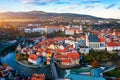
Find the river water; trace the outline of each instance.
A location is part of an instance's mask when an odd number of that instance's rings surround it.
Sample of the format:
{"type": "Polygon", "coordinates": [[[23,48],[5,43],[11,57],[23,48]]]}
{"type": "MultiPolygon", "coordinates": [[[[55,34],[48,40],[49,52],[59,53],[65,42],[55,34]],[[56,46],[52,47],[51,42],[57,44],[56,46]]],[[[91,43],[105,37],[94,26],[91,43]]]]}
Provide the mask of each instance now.
{"type": "Polygon", "coordinates": [[[3,64],[6,63],[19,73],[22,75],[29,76],[30,76],[35,73],[45,74],[47,79],[48,77],[50,79],[52,75],[50,68],[51,67],[46,67],[36,68],[32,68],[21,65],[16,62],[15,57],[15,53],[13,52],[9,53],[5,56],[3,57],[1,57],[1,61],[3,64]]]}

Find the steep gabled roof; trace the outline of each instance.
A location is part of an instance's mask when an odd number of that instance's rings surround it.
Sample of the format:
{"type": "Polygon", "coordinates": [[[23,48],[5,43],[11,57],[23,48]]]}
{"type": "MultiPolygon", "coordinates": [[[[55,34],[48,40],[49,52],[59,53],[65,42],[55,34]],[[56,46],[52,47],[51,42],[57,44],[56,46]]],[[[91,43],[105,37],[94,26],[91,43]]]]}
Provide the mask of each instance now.
{"type": "Polygon", "coordinates": [[[99,40],[98,35],[94,34],[90,34],[88,38],[89,40],[89,42],[99,42],[99,40]]]}
{"type": "Polygon", "coordinates": [[[108,42],[110,43],[106,43],[108,47],[113,47],[118,45],[114,42],[108,42]]]}

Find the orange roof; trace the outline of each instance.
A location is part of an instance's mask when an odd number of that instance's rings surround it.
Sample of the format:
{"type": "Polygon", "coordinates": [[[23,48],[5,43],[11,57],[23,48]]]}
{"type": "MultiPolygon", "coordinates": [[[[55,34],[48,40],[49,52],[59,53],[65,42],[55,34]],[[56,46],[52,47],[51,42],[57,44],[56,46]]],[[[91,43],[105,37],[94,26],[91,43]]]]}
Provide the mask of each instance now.
{"type": "Polygon", "coordinates": [[[58,37],[54,40],[60,41],[64,39],[62,37],[58,37]]]}
{"type": "Polygon", "coordinates": [[[38,43],[40,44],[38,45],[45,45],[45,42],[43,41],[38,43]]]}
{"type": "Polygon", "coordinates": [[[42,48],[42,51],[46,51],[46,48],[42,48]]]}
{"type": "Polygon", "coordinates": [[[51,49],[47,49],[47,53],[52,53],[52,50],[51,49]]]}
{"type": "Polygon", "coordinates": [[[79,53],[71,52],[70,52],[66,54],[68,55],[67,56],[72,58],[76,58],[75,59],[80,57],[79,53]]]}
{"type": "Polygon", "coordinates": [[[116,45],[120,46],[120,42],[116,45]]]}
{"type": "Polygon", "coordinates": [[[68,58],[68,56],[66,55],[56,55],[56,58],[68,58]]]}
{"type": "Polygon", "coordinates": [[[41,52],[41,49],[39,48],[38,47],[37,52],[41,52]]]}
{"type": "Polygon", "coordinates": [[[63,59],[62,62],[64,62],[68,63],[73,62],[69,59],[63,59]]]}
{"type": "Polygon", "coordinates": [[[64,37],[62,38],[65,40],[68,38],[64,37]]]}
{"type": "Polygon", "coordinates": [[[54,39],[50,38],[46,40],[48,41],[46,42],[49,42],[49,44],[52,44],[56,41],[54,39]]]}
{"type": "Polygon", "coordinates": [[[81,32],[81,30],[76,28],[67,28],[66,31],[72,32],[76,31],[74,32],[81,32]]]}
{"type": "Polygon", "coordinates": [[[115,42],[110,42],[105,44],[108,44],[106,45],[110,47],[117,46],[115,42]]]}
{"type": "Polygon", "coordinates": [[[62,49],[56,49],[56,52],[59,53],[66,52],[67,50],[65,47],[62,51],[62,49]]]}
{"type": "Polygon", "coordinates": [[[47,28],[61,28],[58,26],[47,26],[47,28]]]}
{"type": "Polygon", "coordinates": [[[33,74],[31,80],[45,80],[45,75],[43,74],[33,74]]]}
{"type": "Polygon", "coordinates": [[[29,54],[29,58],[35,60],[37,60],[38,56],[35,54],[29,54]]]}
{"type": "Polygon", "coordinates": [[[69,58],[74,59],[78,59],[80,57],[79,53],[75,52],[67,52],[66,54],[60,55],[58,54],[60,53],[55,53],[54,58],[59,59],[57,58],[61,59],[59,58],[64,59],[62,58],[67,59],[69,58]]]}
{"type": "Polygon", "coordinates": [[[101,38],[103,37],[99,38],[100,43],[101,42],[105,42],[105,38],[101,38]]]}
{"type": "Polygon", "coordinates": [[[116,32],[118,36],[119,34],[120,36],[120,32],[116,32]]]}
{"type": "Polygon", "coordinates": [[[73,45],[70,45],[69,47],[70,49],[74,49],[73,45]]]}

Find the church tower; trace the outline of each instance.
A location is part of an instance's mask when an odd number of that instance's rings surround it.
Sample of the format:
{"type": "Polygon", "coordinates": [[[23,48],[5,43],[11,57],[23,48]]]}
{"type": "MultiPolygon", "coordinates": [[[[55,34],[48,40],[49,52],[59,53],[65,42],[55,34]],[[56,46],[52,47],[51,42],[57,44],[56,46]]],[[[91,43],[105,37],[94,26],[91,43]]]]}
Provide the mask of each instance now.
{"type": "Polygon", "coordinates": [[[89,38],[89,32],[88,32],[84,35],[86,35],[86,46],[90,47],[89,46],[89,41],[88,36],[89,38]]]}
{"type": "Polygon", "coordinates": [[[80,25],[80,29],[82,32],[83,28],[82,30],[82,25],[80,25]]]}

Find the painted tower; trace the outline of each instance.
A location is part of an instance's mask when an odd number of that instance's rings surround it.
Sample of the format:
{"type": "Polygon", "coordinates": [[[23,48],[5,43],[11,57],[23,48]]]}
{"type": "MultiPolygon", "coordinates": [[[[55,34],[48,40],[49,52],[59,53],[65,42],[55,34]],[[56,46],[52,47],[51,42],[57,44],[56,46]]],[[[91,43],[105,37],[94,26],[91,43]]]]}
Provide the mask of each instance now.
{"type": "Polygon", "coordinates": [[[88,32],[84,35],[86,35],[86,46],[90,47],[89,46],[89,41],[88,36],[89,38],[89,32],[88,32]]]}

